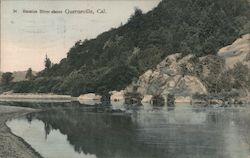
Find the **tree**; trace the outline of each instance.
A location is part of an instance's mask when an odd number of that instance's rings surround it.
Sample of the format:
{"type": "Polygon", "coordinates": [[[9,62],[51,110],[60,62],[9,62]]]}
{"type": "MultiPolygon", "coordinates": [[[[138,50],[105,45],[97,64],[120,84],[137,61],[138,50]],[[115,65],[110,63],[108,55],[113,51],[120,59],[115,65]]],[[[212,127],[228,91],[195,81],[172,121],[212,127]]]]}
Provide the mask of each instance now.
{"type": "Polygon", "coordinates": [[[6,72],[2,74],[1,82],[4,84],[6,84],[6,85],[10,83],[14,78],[12,75],[14,74],[10,72],[6,72]]]}
{"type": "Polygon", "coordinates": [[[134,8],[135,10],[134,15],[135,17],[139,17],[139,16],[143,15],[143,13],[141,9],[136,7],[134,8]]]}
{"type": "Polygon", "coordinates": [[[134,14],[133,13],[129,19],[129,21],[133,21],[132,20],[142,16],[143,14],[142,10],[139,8],[135,7],[134,9],[134,11],[135,9],[134,14]]]}
{"type": "Polygon", "coordinates": [[[29,68],[26,73],[25,78],[29,80],[35,79],[34,78],[34,74],[33,76],[32,70],[33,69],[29,68]]]}
{"type": "Polygon", "coordinates": [[[52,67],[52,63],[50,59],[48,57],[46,53],[45,62],[45,69],[50,69],[52,67]]]}

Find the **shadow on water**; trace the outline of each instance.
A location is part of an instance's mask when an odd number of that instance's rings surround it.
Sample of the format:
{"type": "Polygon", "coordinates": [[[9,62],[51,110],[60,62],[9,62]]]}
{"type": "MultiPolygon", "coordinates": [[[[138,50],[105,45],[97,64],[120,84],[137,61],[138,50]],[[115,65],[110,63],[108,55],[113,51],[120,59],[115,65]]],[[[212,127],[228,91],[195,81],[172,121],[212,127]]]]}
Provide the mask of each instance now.
{"type": "MultiPolygon", "coordinates": [[[[85,106],[74,103],[64,103],[56,104],[38,105],[32,104],[27,107],[42,107],[47,110],[26,115],[23,119],[30,123],[38,121],[43,123],[44,138],[45,140],[52,135],[53,131],[57,131],[66,136],[67,141],[76,153],[85,153],[100,158],[160,158],[164,157],[175,158],[212,158],[248,158],[250,152],[249,143],[250,137],[248,133],[250,129],[249,123],[250,121],[249,109],[245,109],[207,108],[194,108],[188,105],[183,105],[172,107],[149,107],[144,106],[130,109],[126,109],[130,113],[118,113],[110,111],[111,107],[104,107],[100,105],[90,106],[85,106]]],[[[28,106],[26,104],[18,106],[28,106]]],[[[39,152],[39,146],[36,150],[39,152]]]]}

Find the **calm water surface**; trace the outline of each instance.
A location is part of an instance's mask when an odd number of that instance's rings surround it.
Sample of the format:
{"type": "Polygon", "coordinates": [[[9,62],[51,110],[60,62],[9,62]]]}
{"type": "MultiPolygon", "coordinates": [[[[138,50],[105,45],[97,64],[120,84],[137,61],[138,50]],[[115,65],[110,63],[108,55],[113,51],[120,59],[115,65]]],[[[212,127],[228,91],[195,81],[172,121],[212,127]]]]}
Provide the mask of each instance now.
{"type": "Polygon", "coordinates": [[[13,133],[21,137],[45,158],[144,158],[250,158],[250,107],[244,107],[222,108],[218,107],[200,108],[189,105],[178,105],[172,108],[163,107],[159,108],[154,108],[150,106],[144,106],[128,110],[124,113],[111,113],[109,108],[105,108],[93,106],[71,106],[63,105],[54,107],[46,106],[46,111],[30,114],[7,122],[13,133]]]}

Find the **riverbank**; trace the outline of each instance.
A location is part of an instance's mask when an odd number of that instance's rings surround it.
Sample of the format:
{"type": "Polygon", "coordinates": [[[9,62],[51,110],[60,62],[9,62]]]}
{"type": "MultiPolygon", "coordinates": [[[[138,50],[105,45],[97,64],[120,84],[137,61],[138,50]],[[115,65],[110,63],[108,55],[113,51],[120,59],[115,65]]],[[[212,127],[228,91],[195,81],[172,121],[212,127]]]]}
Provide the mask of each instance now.
{"type": "Polygon", "coordinates": [[[40,154],[38,153],[30,147],[30,145],[26,143],[23,139],[16,136],[12,134],[9,128],[5,124],[7,120],[13,118],[30,113],[36,111],[36,110],[28,108],[14,107],[4,106],[0,106],[0,157],[3,158],[41,158],[40,154]]]}
{"type": "Polygon", "coordinates": [[[60,95],[52,94],[34,93],[9,93],[5,94],[0,94],[0,101],[17,101],[24,102],[22,101],[41,102],[66,102],[77,101],[77,98],[69,95],[60,95]]]}

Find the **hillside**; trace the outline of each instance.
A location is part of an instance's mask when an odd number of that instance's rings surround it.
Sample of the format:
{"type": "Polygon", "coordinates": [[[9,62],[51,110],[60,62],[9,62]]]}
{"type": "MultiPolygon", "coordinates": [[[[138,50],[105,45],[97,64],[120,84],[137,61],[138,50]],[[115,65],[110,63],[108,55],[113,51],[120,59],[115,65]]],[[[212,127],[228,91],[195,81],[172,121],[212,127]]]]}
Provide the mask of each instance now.
{"type": "Polygon", "coordinates": [[[51,67],[45,69],[38,74],[36,80],[21,82],[14,86],[15,92],[52,92],[62,94],[70,94],[76,96],[83,93],[93,92],[106,93],[112,90],[119,90],[124,88],[147,70],[153,68],[167,56],[179,52],[184,56],[190,54],[196,57],[216,54],[220,48],[230,44],[242,34],[248,32],[250,17],[250,9],[247,0],[172,0],[163,0],[156,8],[144,15],[140,9],[136,9],[134,14],[129,19],[127,23],[119,27],[103,33],[94,39],[79,41],[69,50],[67,57],[51,67]]]}
{"type": "Polygon", "coordinates": [[[250,34],[246,34],[228,46],[221,48],[217,55],[208,55],[197,58],[193,55],[182,56],[182,54],[178,53],[167,56],[163,61],[159,63],[155,69],[150,69],[140,76],[138,80],[129,85],[124,91],[126,95],[137,94],[142,98],[146,96],[159,97],[163,98],[172,95],[180,98],[198,96],[208,96],[214,98],[224,98],[221,100],[229,100],[232,98],[237,98],[238,100],[249,97],[250,87],[250,68],[249,64],[250,48],[250,34]]]}

